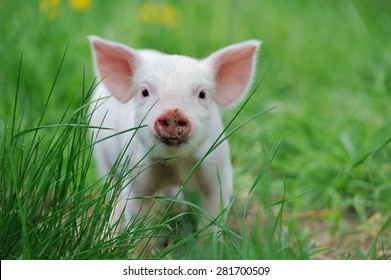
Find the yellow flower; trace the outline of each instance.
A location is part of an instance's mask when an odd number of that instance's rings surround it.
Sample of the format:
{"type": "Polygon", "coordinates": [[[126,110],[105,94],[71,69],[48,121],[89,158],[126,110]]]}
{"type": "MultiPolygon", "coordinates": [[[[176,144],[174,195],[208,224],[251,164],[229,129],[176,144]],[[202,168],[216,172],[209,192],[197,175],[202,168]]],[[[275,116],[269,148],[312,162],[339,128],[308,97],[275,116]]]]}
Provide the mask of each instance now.
{"type": "Polygon", "coordinates": [[[179,15],[178,10],[173,6],[168,4],[164,6],[163,7],[160,14],[159,20],[162,25],[173,26],[179,19],[179,15]]]}
{"type": "Polygon", "coordinates": [[[49,20],[52,20],[58,16],[58,10],[60,2],[60,0],[40,0],[39,7],[40,11],[46,14],[49,20]]]}
{"type": "Polygon", "coordinates": [[[69,5],[75,10],[79,11],[83,11],[87,9],[88,9],[91,4],[91,0],[69,0],[69,5]]]}
{"type": "Polygon", "coordinates": [[[138,18],[140,22],[147,23],[155,23],[158,21],[159,13],[159,6],[154,3],[148,3],[148,2],[144,4],[138,9],[138,18]]]}
{"type": "Polygon", "coordinates": [[[161,7],[156,4],[151,2],[147,2],[140,6],[137,13],[139,21],[143,23],[155,24],[159,24],[167,26],[173,26],[179,21],[180,17],[180,13],[176,7],[172,5],[168,4],[161,7]]]}

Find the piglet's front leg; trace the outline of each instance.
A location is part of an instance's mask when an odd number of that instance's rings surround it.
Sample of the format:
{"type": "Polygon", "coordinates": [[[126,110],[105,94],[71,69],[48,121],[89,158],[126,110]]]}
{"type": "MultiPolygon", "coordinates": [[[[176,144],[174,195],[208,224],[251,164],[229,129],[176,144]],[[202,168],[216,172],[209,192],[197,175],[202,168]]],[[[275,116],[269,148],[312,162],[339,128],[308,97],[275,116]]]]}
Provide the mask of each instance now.
{"type": "Polygon", "coordinates": [[[209,161],[204,162],[199,168],[196,173],[196,177],[201,193],[203,207],[211,216],[204,216],[198,228],[202,228],[208,225],[212,221],[209,219],[216,219],[224,208],[228,206],[232,195],[233,189],[232,167],[229,161],[229,154],[228,145],[218,152],[223,152],[223,154],[218,154],[218,159],[217,164],[209,161]]]}

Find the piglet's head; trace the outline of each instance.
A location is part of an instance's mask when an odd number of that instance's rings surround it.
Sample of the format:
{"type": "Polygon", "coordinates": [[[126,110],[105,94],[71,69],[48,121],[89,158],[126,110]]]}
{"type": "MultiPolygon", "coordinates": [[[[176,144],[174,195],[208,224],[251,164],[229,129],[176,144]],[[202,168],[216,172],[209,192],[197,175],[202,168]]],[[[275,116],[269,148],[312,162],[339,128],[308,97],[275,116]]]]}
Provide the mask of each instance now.
{"type": "Polygon", "coordinates": [[[143,144],[149,147],[155,146],[154,152],[159,156],[166,156],[187,155],[196,151],[204,145],[210,145],[221,132],[222,127],[218,107],[229,107],[240,101],[244,97],[252,83],[260,41],[252,40],[232,45],[217,51],[205,59],[198,60],[183,56],[167,55],[149,50],[137,51],[124,45],[104,40],[91,35],[90,39],[96,72],[98,77],[113,96],[131,110],[130,114],[135,114],[135,127],[141,123],[147,124],[149,128],[138,131],[136,135],[143,144]]]}

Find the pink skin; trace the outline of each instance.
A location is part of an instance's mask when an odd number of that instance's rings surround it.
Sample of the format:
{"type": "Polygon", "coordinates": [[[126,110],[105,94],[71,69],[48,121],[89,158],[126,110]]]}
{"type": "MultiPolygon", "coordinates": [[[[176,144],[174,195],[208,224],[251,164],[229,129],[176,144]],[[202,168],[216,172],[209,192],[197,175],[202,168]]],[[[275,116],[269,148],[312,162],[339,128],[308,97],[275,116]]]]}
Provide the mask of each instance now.
{"type": "MultiPolygon", "coordinates": [[[[91,124],[95,127],[103,127],[112,129],[94,129],[95,151],[98,166],[102,175],[111,173],[112,167],[117,165],[117,159],[124,151],[129,160],[129,169],[135,169],[125,180],[112,215],[111,224],[118,225],[118,231],[122,232],[135,216],[147,213],[152,204],[150,200],[131,199],[136,197],[160,194],[171,196],[175,195],[194,166],[208,151],[223,130],[219,107],[226,108],[235,105],[244,98],[252,83],[260,41],[252,40],[232,45],[219,50],[202,60],[176,55],[168,55],[152,50],[136,50],[121,44],[108,41],[92,36],[90,40],[93,53],[94,66],[100,83],[94,93],[91,105],[91,124]],[[122,132],[141,125],[146,125],[136,131],[122,132]]],[[[192,177],[190,184],[198,187],[202,198],[202,206],[211,217],[206,216],[198,222],[201,227],[208,225],[211,219],[218,217],[222,207],[228,207],[233,190],[233,174],[228,143],[225,141],[205,158],[192,177]]]]}

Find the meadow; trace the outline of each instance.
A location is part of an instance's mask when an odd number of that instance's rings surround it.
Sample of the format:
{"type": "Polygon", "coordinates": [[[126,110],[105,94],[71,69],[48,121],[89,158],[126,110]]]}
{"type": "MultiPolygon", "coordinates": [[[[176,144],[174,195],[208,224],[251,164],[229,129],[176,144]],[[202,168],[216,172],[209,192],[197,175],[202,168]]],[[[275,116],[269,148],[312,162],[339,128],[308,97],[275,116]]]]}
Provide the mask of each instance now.
{"type": "MultiPolygon", "coordinates": [[[[54,0],[14,1],[0,0],[0,248],[1,259],[118,259],[137,258],[132,253],[142,237],[166,234],[173,242],[152,254],[146,254],[147,258],[165,259],[391,259],[391,2],[384,0],[306,0],[192,1],[142,1],[54,0]],[[229,131],[236,131],[229,137],[235,176],[235,197],[231,206],[218,221],[222,232],[199,238],[204,232],[195,232],[188,223],[183,226],[162,219],[149,224],[147,218],[136,225],[134,230],[109,239],[104,229],[113,203],[106,195],[111,186],[112,173],[102,178],[97,174],[92,153],[93,146],[88,129],[88,115],[89,95],[96,84],[87,36],[92,34],[138,48],[150,48],[173,54],[180,54],[201,58],[224,46],[253,38],[263,40],[254,88],[250,99],[241,106],[222,112],[229,131]]],[[[196,214],[202,211],[189,202],[196,214]]],[[[193,212],[188,220],[199,218],[193,212]]]]}

